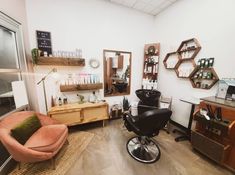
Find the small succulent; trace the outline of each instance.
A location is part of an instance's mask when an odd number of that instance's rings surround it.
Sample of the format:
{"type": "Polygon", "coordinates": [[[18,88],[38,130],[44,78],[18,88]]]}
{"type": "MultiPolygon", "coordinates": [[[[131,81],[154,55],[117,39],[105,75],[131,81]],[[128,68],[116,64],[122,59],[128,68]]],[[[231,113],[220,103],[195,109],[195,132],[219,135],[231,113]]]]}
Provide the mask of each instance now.
{"type": "Polygon", "coordinates": [[[39,49],[35,48],[31,50],[32,58],[33,64],[37,64],[37,63],[39,56],[39,49]]]}

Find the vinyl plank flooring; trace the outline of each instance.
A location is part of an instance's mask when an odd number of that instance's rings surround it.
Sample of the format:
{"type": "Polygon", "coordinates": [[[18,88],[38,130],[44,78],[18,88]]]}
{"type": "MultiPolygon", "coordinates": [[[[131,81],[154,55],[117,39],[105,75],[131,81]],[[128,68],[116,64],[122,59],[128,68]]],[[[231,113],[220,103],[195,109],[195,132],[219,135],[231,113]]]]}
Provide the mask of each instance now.
{"type": "MultiPolygon", "coordinates": [[[[166,175],[233,175],[231,172],[196,152],[192,149],[190,144],[188,141],[180,142],[175,142],[174,135],[168,134],[164,131],[161,131],[159,135],[154,138],[159,144],[161,151],[161,158],[155,164],[143,164],[136,161],[130,157],[126,150],[126,143],[130,137],[134,136],[135,134],[127,131],[123,126],[122,120],[115,120],[109,122],[104,128],[100,127],[91,127],[85,128],[86,131],[94,133],[95,136],[87,148],[74,164],[67,174],[68,175],[156,175],[154,174],[166,175]]],[[[80,129],[84,130],[84,128],[79,127],[72,130],[80,129]]]]}

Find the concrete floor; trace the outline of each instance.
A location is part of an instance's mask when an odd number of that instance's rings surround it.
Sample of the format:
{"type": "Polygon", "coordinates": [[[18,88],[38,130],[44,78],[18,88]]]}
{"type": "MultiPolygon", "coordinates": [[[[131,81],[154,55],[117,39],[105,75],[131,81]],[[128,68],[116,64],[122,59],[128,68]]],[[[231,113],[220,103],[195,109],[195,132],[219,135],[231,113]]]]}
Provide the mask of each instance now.
{"type": "Polygon", "coordinates": [[[126,150],[126,143],[130,137],[136,135],[127,131],[123,126],[122,120],[114,120],[107,123],[107,125],[103,128],[101,127],[102,123],[90,124],[92,125],[74,127],[69,130],[83,130],[94,133],[95,136],[87,148],[74,164],[67,174],[68,175],[158,175],[228,175],[232,175],[233,173],[211,161],[193,150],[189,141],[177,142],[174,139],[176,135],[172,134],[168,134],[164,131],[161,131],[159,135],[155,137],[155,139],[159,145],[161,150],[161,156],[160,160],[153,164],[142,164],[130,157],[126,150]]]}

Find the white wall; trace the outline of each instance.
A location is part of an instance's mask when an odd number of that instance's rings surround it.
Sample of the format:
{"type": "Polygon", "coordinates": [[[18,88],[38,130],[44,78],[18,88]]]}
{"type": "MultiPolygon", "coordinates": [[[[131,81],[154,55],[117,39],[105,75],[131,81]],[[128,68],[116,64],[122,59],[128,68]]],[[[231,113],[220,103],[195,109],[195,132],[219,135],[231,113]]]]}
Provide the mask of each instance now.
{"type": "Polygon", "coordinates": [[[162,62],[167,52],[176,50],[182,40],[188,39],[194,37],[198,39],[202,47],[202,48],[195,60],[205,57],[215,57],[215,62],[214,67],[220,78],[227,77],[235,77],[235,73],[234,69],[235,63],[235,47],[234,43],[235,39],[235,12],[234,14],[235,0],[181,0],[170,7],[160,14],[155,19],[155,40],[161,42],[161,60],[159,78],[159,90],[165,95],[173,97],[173,120],[187,127],[191,105],[179,101],[180,98],[193,96],[198,97],[215,95],[217,86],[215,86],[210,90],[200,90],[192,88],[189,80],[178,79],[174,71],[170,71],[165,69],[162,62]]]}
{"type": "MultiPolygon", "coordinates": [[[[56,2],[48,0],[26,0],[29,29],[30,47],[32,48],[36,47],[35,30],[44,30],[52,32],[52,42],[54,50],[63,50],[70,51],[80,47],[83,51],[83,57],[87,59],[96,58],[101,61],[101,67],[97,70],[90,69],[88,65],[84,68],[58,67],[59,72],[63,73],[78,72],[97,72],[103,79],[102,52],[103,49],[114,49],[127,51],[131,51],[133,55],[132,62],[132,82],[130,99],[135,99],[135,90],[141,87],[143,52],[144,43],[161,42],[161,55],[159,72],[159,89],[164,95],[173,97],[173,120],[187,127],[190,110],[190,105],[180,102],[180,98],[193,96],[198,97],[215,95],[216,89],[216,85],[210,90],[200,90],[192,88],[191,83],[187,80],[177,78],[175,72],[167,70],[163,66],[162,61],[167,53],[177,49],[182,40],[188,39],[194,37],[198,39],[202,47],[196,59],[204,57],[215,57],[215,68],[220,78],[225,77],[234,77],[235,75],[233,67],[235,62],[233,59],[235,55],[234,51],[235,47],[233,43],[235,36],[233,32],[235,28],[235,16],[233,12],[235,1],[231,0],[227,0],[225,4],[223,0],[182,0],[174,4],[158,15],[155,19],[150,16],[127,8],[101,1],[95,0],[57,0],[56,2]]],[[[50,96],[54,94],[58,90],[58,86],[50,78],[47,82],[48,101],[50,104],[50,96]]],[[[54,66],[38,66],[34,68],[37,74],[36,81],[40,80],[40,78],[54,66]]],[[[40,111],[45,112],[41,86],[37,86],[37,93],[40,99],[39,101],[40,111]]],[[[117,101],[121,101],[123,97],[111,97],[105,99],[111,104],[117,101]]],[[[72,93],[74,99],[74,93],[72,93]]]]}
{"type": "MultiPolygon", "coordinates": [[[[31,61],[31,54],[29,45],[28,30],[27,19],[26,15],[26,11],[25,0],[0,0],[0,11],[1,11],[9,16],[22,24],[23,36],[25,50],[25,54],[27,59],[28,67],[28,71],[31,72],[33,71],[31,61]]],[[[34,84],[31,82],[34,82],[34,76],[30,73],[28,73],[26,74],[27,78],[27,87],[29,94],[28,92],[29,97],[30,105],[32,109],[37,110],[38,105],[37,102],[37,97],[35,92],[34,84]]]]}
{"type": "MultiPolygon", "coordinates": [[[[135,99],[135,90],[141,87],[142,72],[143,66],[143,50],[144,44],[154,42],[153,37],[154,17],[120,6],[111,4],[105,1],[91,0],[59,0],[55,1],[47,0],[26,0],[27,4],[27,12],[29,28],[30,47],[32,48],[36,47],[35,30],[39,30],[50,31],[52,35],[52,44],[54,50],[59,50],[72,51],[76,48],[81,48],[83,52],[83,57],[86,58],[86,62],[87,66],[84,68],[72,67],[58,67],[59,73],[82,72],[95,72],[100,74],[103,80],[103,49],[112,49],[132,52],[132,79],[130,99],[135,99]],[[95,58],[100,60],[101,66],[97,71],[89,68],[87,59],[95,58]]],[[[38,66],[34,68],[37,74],[36,81],[40,79],[43,75],[55,66],[38,66]]],[[[47,85],[48,101],[50,101],[51,95],[58,89],[53,81],[47,81],[47,85]]],[[[45,112],[41,86],[37,86],[37,93],[40,98],[39,103],[40,111],[45,112]]],[[[122,97],[110,97],[105,99],[111,104],[117,101],[121,102],[122,97]]]]}

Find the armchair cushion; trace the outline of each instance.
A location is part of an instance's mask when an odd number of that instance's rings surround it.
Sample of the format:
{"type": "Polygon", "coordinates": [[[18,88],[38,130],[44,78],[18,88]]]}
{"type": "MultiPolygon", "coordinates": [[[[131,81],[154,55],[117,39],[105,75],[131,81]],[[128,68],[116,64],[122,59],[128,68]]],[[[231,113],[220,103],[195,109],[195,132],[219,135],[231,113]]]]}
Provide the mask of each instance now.
{"type": "Polygon", "coordinates": [[[29,117],[24,120],[11,130],[11,134],[17,141],[23,145],[24,144],[25,144],[28,139],[41,127],[41,125],[40,121],[36,115],[34,114],[33,116],[29,117]]]}
{"type": "Polygon", "coordinates": [[[51,125],[43,126],[34,133],[25,144],[24,146],[28,148],[36,151],[45,152],[53,152],[57,150],[61,145],[61,143],[64,143],[64,139],[68,138],[66,137],[68,132],[67,126],[62,124],[58,124],[56,125],[51,125]]]}

